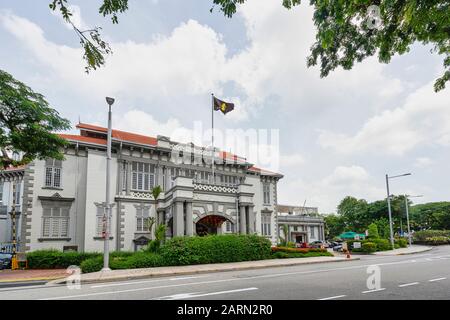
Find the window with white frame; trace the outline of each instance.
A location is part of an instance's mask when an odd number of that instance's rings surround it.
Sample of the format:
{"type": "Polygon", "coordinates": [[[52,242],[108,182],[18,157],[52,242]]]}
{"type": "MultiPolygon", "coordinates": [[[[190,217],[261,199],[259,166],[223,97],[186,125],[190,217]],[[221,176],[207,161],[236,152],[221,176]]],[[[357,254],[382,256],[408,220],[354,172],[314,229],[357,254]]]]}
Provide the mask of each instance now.
{"type": "Polygon", "coordinates": [[[150,216],[150,209],[149,207],[145,207],[139,206],[141,207],[136,207],[136,231],[139,232],[147,232],[148,223],[150,216]]]}
{"type": "Polygon", "coordinates": [[[270,204],[270,184],[268,183],[264,183],[263,186],[263,198],[264,204],[270,204]]]}
{"type": "Polygon", "coordinates": [[[107,222],[108,228],[108,234],[111,235],[111,214],[109,217],[108,221],[106,221],[107,212],[105,207],[99,206],[97,206],[96,223],[96,234],[98,237],[102,237],[103,235],[104,226],[107,222]]]}
{"type": "Polygon", "coordinates": [[[61,160],[51,159],[47,159],[45,165],[45,187],[56,188],[61,188],[62,161],[61,160]]]}
{"type": "Polygon", "coordinates": [[[269,214],[262,214],[261,219],[261,232],[263,236],[271,236],[271,215],[269,214]]]}
{"type": "Polygon", "coordinates": [[[137,191],[150,191],[155,185],[155,165],[153,164],[137,162],[132,162],[132,184],[131,189],[137,191]]]}
{"type": "Polygon", "coordinates": [[[51,205],[52,204],[43,206],[42,227],[42,238],[64,238],[69,236],[70,207],[71,206],[62,206],[57,204],[51,205]]]}

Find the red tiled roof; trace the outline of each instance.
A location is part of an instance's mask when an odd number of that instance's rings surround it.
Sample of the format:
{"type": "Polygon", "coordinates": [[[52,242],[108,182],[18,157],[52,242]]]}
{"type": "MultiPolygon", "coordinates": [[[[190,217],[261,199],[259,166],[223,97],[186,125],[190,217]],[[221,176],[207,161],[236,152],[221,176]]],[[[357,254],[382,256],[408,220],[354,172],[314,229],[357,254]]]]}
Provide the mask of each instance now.
{"type": "Polygon", "coordinates": [[[3,169],[0,171],[17,171],[24,170],[26,166],[24,165],[21,165],[17,166],[11,166],[3,169]]]}
{"type": "Polygon", "coordinates": [[[220,157],[226,160],[238,161],[245,162],[246,160],[245,158],[238,156],[229,152],[223,151],[222,151],[218,154],[220,154],[220,157]]]}
{"type": "MultiPolygon", "coordinates": [[[[149,145],[157,145],[157,139],[153,137],[117,130],[113,129],[112,134],[113,139],[135,143],[149,145]]],[[[83,129],[100,132],[107,133],[107,128],[102,127],[94,125],[79,123],[76,127],[79,129],[83,129]]]]}
{"type": "Polygon", "coordinates": [[[281,176],[282,176],[282,174],[273,172],[263,169],[253,166],[249,168],[248,171],[255,172],[259,173],[263,175],[281,176]]]}
{"type": "Polygon", "coordinates": [[[58,134],[60,137],[68,140],[72,140],[82,142],[91,143],[95,144],[106,145],[106,140],[104,139],[89,137],[77,135],[67,134],[58,134]]]}

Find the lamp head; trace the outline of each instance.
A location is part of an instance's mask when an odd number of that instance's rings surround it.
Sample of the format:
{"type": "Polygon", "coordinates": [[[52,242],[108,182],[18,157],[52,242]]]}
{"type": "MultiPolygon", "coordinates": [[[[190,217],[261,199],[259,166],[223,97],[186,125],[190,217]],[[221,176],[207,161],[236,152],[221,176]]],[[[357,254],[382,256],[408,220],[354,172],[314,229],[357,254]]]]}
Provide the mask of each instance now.
{"type": "Polygon", "coordinates": [[[111,105],[112,107],[113,102],[114,104],[115,99],[110,97],[106,97],[106,101],[110,107],[111,105]]]}

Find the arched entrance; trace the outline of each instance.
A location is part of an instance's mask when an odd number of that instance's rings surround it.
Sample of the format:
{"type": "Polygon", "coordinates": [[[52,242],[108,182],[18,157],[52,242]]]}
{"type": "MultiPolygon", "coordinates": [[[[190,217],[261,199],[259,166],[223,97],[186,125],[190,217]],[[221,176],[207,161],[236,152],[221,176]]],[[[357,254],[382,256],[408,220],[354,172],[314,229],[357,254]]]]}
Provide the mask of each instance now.
{"type": "Polygon", "coordinates": [[[220,228],[223,224],[225,222],[229,220],[224,217],[219,215],[207,215],[199,220],[196,224],[196,234],[199,236],[204,236],[210,234],[217,234],[218,232],[218,228],[220,228]]]}

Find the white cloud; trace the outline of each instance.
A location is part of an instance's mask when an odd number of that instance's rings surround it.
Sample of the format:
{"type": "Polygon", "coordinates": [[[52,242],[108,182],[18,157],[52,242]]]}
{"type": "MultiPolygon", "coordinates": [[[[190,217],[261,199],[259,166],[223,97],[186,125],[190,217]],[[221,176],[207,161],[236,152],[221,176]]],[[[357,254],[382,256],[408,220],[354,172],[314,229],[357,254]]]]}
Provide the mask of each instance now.
{"type": "Polygon", "coordinates": [[[431,159],[427,157],[420,157],[415,160],[414,165],[415,167],[422,168],[428,167],[432,165],[433,165],[434,161],[431,159]]]}
{"type": "Polygon", "coordinates": [[[322,131],[319,137],[319,144],[326,148],[330,148],[338,152],[351,154],[364,151],[387,154],[402,155],[420,145],[447,145],[447,139],[450,133],[450,110],[449,106],[450,96],[450,90],[446,90],[436,93],[432,90],[432,83],[429,83],[409,95],[403,105],[392,110],[387,110],[369,119],[356,134],[352,136],[326,131],[322,131]]]}
{"type": "Polygon", "coordinates": [[[288,155],[281,155],[280,160],[282,166],[291,167],[298,167],[304,164],[305,162],[305,160],[303,156],[299,154],[290,154],[288,155]]]}

